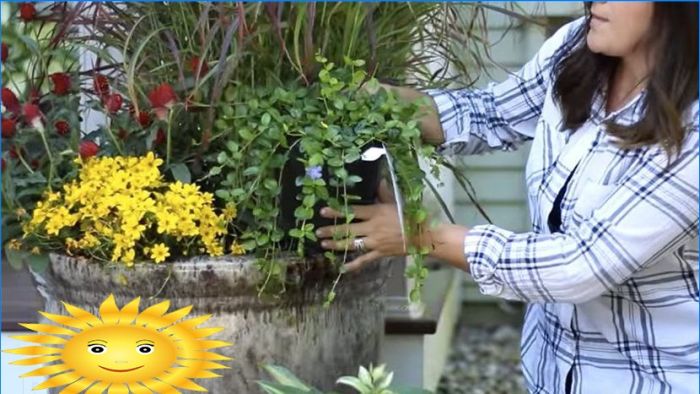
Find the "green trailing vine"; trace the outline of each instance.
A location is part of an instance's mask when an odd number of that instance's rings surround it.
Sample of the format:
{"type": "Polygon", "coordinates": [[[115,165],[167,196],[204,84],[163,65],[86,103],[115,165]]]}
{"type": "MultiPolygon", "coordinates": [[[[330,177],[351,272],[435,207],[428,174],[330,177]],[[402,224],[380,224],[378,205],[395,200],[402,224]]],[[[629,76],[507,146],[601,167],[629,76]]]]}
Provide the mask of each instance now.
{"type": "MultiPolygon", "coordinates": [[[[320,201],[346,215],[338,224],[349,223],[354,219],[350,207],[360,198],[347,191],[363,179],[347,170],[347,166],[360,160],[363,149],[372,144],[385,144],[394,161],[399,186],[404,199],[404,218],[407,237],[411,237],[426,224],[427,212],[422,205],[425,188],[424,175],[417,158],[426,158],[436,171],[441,159],[433,147],[421,145],[421,134],[416,119],[421,104],[403,102],[386,90],[372,95],[362,85],[378,83],[366,74],[363,61],[346,59],[345,64],[338,66],[319,56],[317,60],[321,66],[317,82],[309,86],[293,85],[273,87],[229,86],[225,93],[225,103],[219,107],[221,114],[215,124],[217,131],[226,136],[225,149],[216,155],[216,164],[209,173],[221,187],[215,193],[220,199],[237,207],[240,215],[230,225],[230,232],[248,253],[256,253],[258,266],[265,278],[260,290],[284,291],[286,270],[281,253],[293,252],[303,257],[309,244],[317,242],[314,225],[311,221],[317,213],[315,209],[320,201]],[[298,205],[294,211],[295,227],[285,230],[280,225],[280,197],[285,165],[287,160],[298,160],[307,171],[295,180],[301,191],[296,197],[298,205]],[[289,152],[298,149],[298,157],[291,159],[289,152]]],[[[406,274],[416,282],[410,297],[416,301],[428,272],[423,263],[425,256],[431,251],[412,248],[409,252],[415,262],[406,274]]],[[[339,278],[349,253],[336,254],[327,252],[323,256],[337,268],[339,278]]],[[[327,300],[332,301],[335,294],[331,289],[327,300]]],[[[336,238],[346,238],[351,234],[337,234],[336,238]]]]}

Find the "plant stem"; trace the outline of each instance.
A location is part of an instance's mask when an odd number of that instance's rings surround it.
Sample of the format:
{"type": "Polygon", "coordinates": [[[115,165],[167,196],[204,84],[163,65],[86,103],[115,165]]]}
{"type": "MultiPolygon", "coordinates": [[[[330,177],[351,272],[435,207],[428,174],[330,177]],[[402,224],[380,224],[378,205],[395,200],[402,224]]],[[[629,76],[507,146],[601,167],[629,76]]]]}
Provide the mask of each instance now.
{"type": "Polygon", "coordinates": [[[52,188],[52,181],[54,170],[54,163],[52,154],[48,144],[43,128],[37,130],[40,135],[49,160],[49,176],[47,182],[48,189],[51,190],[52,188]]]}

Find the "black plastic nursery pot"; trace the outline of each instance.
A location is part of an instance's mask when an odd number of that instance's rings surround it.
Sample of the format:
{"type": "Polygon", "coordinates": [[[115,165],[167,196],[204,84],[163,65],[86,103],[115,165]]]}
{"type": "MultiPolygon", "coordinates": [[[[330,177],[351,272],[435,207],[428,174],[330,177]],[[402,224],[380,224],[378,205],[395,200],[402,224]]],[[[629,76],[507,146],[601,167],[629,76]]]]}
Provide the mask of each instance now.
{"type": "MultiPolygon", "coordinates": [[[[321,167],[321,177],[325,180],[331,196],[347,194],[359,197],[359,200],[352,200],[351,205],[370,205],[376,202],[380,180],[381,158],[371,161],[366,161],[362,159],[349,163],[344,166],[349,175],[359,176],[362,180],[354,185],[346,187],[345,191],[340,187],[330,186],[331,174],[327,167],[321,167]]],[[[281,226],[286,232],[298,226],[294,213],[297,207],[301,206],[301,201],[296,197],[302,192],[302,186],[297,185],[297,178],[305,176],[307,170],[303,163],[298,160],[301,155],[297,144],[290,149],[286,165],[283,169],[280,199],[280,218],[281,226]]],[[[314,207],[314,217],[306,223],[312,223],[317,228],[343,223],[343,219],[336,220],[324,218],[320,214],[320,210],[328,205],[328,201],[319,199],[314,207]]],[[[304,249],[306,256],[320,255],[326,251],[320,247],[320,242],[312,242],[307,240],[304,249]]],[[[381,147],[381,143],[371,143],[364,146],[362,151],[372,147],[381,147]]],[[[289,245],[296,246],[293,241],[288,239],[289,245]]]]}

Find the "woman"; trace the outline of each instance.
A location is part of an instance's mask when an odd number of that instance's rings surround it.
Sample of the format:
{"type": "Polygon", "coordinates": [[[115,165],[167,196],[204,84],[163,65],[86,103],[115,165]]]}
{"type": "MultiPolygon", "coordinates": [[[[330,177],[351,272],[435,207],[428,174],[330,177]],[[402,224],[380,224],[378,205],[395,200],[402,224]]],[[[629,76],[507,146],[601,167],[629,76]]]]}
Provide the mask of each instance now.
{"type": "MultiPolygon", "coordinates": [[[[587,16],[562,27],[517,74],[484,90],[427,91],[435,106],[421,121],[425,140],[439,145],[447,152],[469,155],[497,149],[510,150],[529,138],[533,140],[525,175],[533,226],[531,233],[515,233],[490,224],[469,228],[444,224],[425,230],[410,243],[431,248],[433,256],[471,273],[483,293],[529,302],[522,339],[523,371],[531,393],[698,393],[698,5],[694,3],[587,3],[587,16]]],[[[366,253],[348,265],[353,270],[379,257],[406,254],[395,209],[387,203],[353,208],[359,223],[317,231],[328,249],[354,248],[366,253]],[[332,242],[332,232],[349,230],[356,238],[332,242]]],[[[391,88],[406,99],[419,99],[425,94],[406,88],[391,88]]],[[[337,218],[338,213],[324,207],[322,215],[337,218]]]]}

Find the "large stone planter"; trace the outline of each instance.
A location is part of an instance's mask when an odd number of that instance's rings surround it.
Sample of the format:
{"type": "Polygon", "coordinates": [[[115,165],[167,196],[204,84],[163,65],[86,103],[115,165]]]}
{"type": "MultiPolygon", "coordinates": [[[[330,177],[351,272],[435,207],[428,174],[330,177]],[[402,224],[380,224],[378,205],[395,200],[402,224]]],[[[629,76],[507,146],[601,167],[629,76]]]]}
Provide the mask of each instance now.
{"type": "MultiPolygon", "coordinates": [[[[292,274],[292,278],[302,283],[301,290],[290,290],[277,300],[259,299],[256,287],[260,274],[255,268],[251,257],[200,258],[160,265],[151,264],[139,265],[131,269],[119,267],[109,268],[81,259],[52,254],[48,269],[41,273],[33,273],[39,291],[45,300],[45,312],[66,314],[62,301],[78,306],[94,313],[107,295],[114,294],[120,307],[138,295],[142,300],[140,309],[166,299],[171,301],[171,310],[193,304],[192,315],[214,314],[205,326],[226,328],[211,338],[229,341],[235,345],[216,350],[232,359],[229,370],[217,370],[224,378],[196,380],[214,394],[243,394],[260,392],[255,380],[264,378],[261,363],[273,363],[287,367],[303,379],[325,390],[332,389],[338,376],[356,374],[358,365],[376,364],[383,333],[383,308],[380,292],[388,274],[388,261],[381,261],[366,267],[362,272],[344,275],[336,290],[336,299],[328,309],[322,307],[327,290],[334,279],[329,276],[321,263],[314,264],[314,268],[292,274]]],[[[291,259],[293,266],[301,266],[291,259]]]]}

